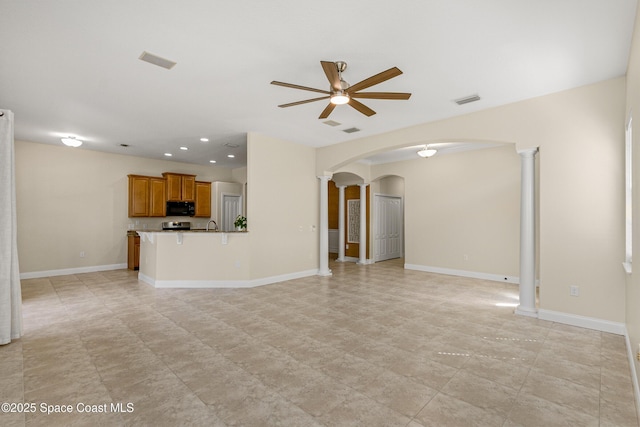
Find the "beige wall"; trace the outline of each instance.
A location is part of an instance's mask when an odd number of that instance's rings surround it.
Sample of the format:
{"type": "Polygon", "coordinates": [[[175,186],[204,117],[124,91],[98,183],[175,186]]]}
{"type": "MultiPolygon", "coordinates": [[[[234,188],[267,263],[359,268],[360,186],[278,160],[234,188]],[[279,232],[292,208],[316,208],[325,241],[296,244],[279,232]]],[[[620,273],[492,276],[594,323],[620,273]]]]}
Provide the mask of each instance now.
{"type": "Polygon", "coordinates": [[[405,262],[409,264],[507,276],[518,276],[520,167],[519,158],[512,144],[501,147],[436,156],[428,159],[417,158],[413,160],[377,166],[372,169],[373,176],[394,174],[403,177],[405,182],[405,262]]]}
{"type": "MultiPolygon", "coordinates": [[[[633,121],[633,133],[634,137],[633,158],[633,248],[635,254],[635,259],[639,258],[637,254],[640,250],[640,146],[637,142],[640,138],[640,30],[638,26],[640,21],[640,8],[637,9],[636,23],[628,69],[627,70],[626,112],[627,118],[631,112],[635,117],[633,121]]],[[[640,275],[639,266],[635,265],[632,274],[627,275],[626,288],[626,324],[630,342],[632,355],[636,352],[640,344],[640,275]]],[[[640,363],[634,359],[636,373],[640,374],[640,363]]]]}
{"type": "MultiPolygon", "coordinates": [[[[127,218],[128,198],[128,187],[127,174],[158,176],[167,171],[195,174],[200,181],[232,180],[232,171],[227,168],[195,165],[104,153],[94,151],[20,141],[16,141],[16,179],[18,230],[18,245],[21,273],[122,264],[126,263],[126,232],[129,224],[137,220],[127,218]],[[86,252],[83,259],[79,255],[81,251],[86,252]]],[[[157,228],[164,218],[140,218],[137,227],[157,228]]]]}
{"type": "MultiPolygon", "coordinates": [[[[624,132],[625,78],[621,77],[595,84],[453,118],[412,127],[381,135],[351,141],[318,149],[317,171],[346,170],[349,164],[370,154],[394,148],[436,141],[489,141],[515,143],[518,148],[540,146],[538,158],[540,175],[539,207],[540,269],[540,309],[618,322],[625,322],[625,284],[621,263],[624,257],[623,148],[624,132]],[[569,288],[572,284],[580,287],[580,297],[569,297],[569,288]]],[[[411,211],[416,202],[409,202],[409,196],[426,183],[406,180],[406,237],[416,235],[419,212],[411,211]]],[[[420,244],[407,241],[406,257],[414,260],[424,248],[420,244]]],[[[449,263],[448,259],[440,258],[434,253],[431,258],[439,263],[449,263]]],[[[470,164],[468,173],[483,166],[470,164]]],[[[489,264],[481,264],[486,270],[496,261],[486,260],[489,264]]],[[[456,203],[453,194],[448,202],[456,203]]]]}
{"type": "Polygon", "coordinates": [[[316,160],[314,148],[309,147],[249,132],[248,139],[248,162],[247,217],[251,251],[251,278],[269,277],[311,270],[318,270],[319,181],[314,172],[316,160]]]}

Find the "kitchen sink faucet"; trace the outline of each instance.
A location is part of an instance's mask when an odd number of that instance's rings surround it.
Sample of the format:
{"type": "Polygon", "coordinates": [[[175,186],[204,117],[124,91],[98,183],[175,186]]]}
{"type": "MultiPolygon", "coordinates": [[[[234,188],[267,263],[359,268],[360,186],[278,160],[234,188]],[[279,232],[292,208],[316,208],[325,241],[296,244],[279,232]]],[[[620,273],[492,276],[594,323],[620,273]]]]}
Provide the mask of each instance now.
{"type": "Polygon", "coordinates": [[[210,220],[210,222],[209,220],[206,227],[206,231],[209,231],[209,226],[211,222],[212,224],[212,221],[215,227],[213,230],[218,230],[218,228],[217,224],[214,220],[210,220]]]}

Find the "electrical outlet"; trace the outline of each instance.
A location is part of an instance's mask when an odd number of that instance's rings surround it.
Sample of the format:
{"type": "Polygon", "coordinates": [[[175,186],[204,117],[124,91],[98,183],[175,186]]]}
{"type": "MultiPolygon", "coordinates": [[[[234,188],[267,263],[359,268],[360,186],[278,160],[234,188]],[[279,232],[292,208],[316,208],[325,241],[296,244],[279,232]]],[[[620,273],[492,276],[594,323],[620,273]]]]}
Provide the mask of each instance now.
{"type": "Polygon", "coordinates": [[[345,247],[347,249],[349,249],[349,244],[346,244],[345,247]]]}
{"type": "Polygon", "coordinates": [[[578,297],[579,295],[579,287],[577,286],[570,286],[570,296],[578,297]]]}
{"type": "Polygon", "coordinates": [[[85,256],[85,251],[81,251],[79,255],[81,257],[79,258],[84,258],[85,256]]]}
{"type": "Polygon", "coordinates": [[[466,261],[470,260],[469,259],[469,256],[466,254],[463,255],[463,260],[466,261]]]}

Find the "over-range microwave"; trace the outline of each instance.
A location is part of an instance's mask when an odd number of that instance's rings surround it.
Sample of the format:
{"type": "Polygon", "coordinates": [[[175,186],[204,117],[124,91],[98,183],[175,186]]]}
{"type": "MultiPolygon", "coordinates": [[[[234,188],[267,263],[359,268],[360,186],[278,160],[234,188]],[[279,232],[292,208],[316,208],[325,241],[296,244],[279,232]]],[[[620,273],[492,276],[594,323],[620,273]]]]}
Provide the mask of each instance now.
{"type": "Polygon", "coordinates": [[[195,216],[195,206],[194,202],[182,202],[168,201],[166,205],[166,216],[195,216]]]}

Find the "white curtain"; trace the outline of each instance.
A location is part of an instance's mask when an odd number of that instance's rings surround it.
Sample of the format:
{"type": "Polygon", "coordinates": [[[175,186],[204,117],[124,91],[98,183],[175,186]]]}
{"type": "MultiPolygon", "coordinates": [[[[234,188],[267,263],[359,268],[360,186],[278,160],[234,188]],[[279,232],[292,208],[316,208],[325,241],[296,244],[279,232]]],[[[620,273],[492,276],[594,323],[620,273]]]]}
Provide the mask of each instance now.
{"type": "Polygon", "coordinates": [[[14,339],[20,338],[22,334],[21,287],[20,283],[17,247],[16,195],[15,186],[13,113],[8,110],[0,110],[0,345],[8,344],[14,339]]]}

